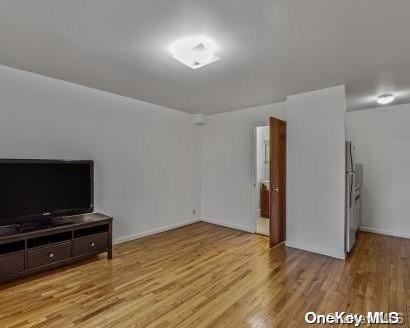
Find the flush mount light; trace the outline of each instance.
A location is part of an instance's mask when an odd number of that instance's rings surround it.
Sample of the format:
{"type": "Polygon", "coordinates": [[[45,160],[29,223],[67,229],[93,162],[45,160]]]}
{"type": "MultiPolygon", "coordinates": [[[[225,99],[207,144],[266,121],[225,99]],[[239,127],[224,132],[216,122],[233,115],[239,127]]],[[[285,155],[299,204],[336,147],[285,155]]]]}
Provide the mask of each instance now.
{"type": "Polygon", "coordinates": [[[395,98],[393,94],[386,94],[379,96],[377,99],[377,103],[381,105],[386,105],[394,101],[395,98]]]}
{"type": "Polygon", "coordinates": [[[197,69],[217,61],[221,58],[216,55],[217,47],[216,43],[211,39],[204,35],[199,36],[184,37],[178,40],[171,44],[169,50],[173,57],[177,60],[193,69],[197,69]]]}

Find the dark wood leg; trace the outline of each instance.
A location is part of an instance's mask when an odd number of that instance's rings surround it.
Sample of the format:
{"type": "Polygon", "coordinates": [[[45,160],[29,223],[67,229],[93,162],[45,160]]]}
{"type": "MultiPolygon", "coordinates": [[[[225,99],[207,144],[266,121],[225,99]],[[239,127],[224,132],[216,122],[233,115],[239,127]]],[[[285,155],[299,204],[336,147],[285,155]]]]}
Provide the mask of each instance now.
{"type": "Polygon", "coordinates": [[[109,246],[107,254],[107,258],[110,260],[112,260],[113,247],[112,238],[112,224],[110,221],[109,226],[109,246]]]}

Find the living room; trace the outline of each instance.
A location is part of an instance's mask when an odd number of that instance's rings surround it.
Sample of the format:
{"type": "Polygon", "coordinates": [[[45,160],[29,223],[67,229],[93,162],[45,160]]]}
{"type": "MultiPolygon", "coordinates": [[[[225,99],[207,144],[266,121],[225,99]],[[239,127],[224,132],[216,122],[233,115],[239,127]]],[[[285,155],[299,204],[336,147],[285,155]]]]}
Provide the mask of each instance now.
{"type": "Polygon", "coordinates": [[[179,1],[59,2],[44,0],[34,2],[0,1],[0,148],[0,327],[297,327],[309,325],[308,314],[384,312],[392,325],[395,312],[408,325],[410,235],[408,189],[410,98],[410,45],[394,37],[406,33],[410,4],[401,0],[387,9],[382,1],[352,2],[315,0],[311,3],[266,1],[260,3],[179,1]],[[267,193],[269,230],[266,235],[257,233],[256,217],[261,205],[256,170],[256,127],[269,126],[267,193]]]}

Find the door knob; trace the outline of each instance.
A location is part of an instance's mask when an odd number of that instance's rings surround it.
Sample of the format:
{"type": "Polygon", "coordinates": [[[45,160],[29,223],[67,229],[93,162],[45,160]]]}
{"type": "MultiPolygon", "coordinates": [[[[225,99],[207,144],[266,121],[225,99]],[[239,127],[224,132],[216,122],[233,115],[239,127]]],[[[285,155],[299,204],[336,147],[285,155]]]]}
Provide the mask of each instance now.
{"type": "Polygon", "coordinates": [[[91,247],[94,247],[95,245],[94,241],[93,243],[92,241],[90,244],[91,247]]]}
{"type": "Polygon", "coordinates": [[[279,188],[275,188],[273,189],[275,192],[279,192],[279,188]]]}
{"type": "Polygon", "coordinates": [[[54,254],[53,253],[49,253],[49,257],[50,259],[54,258],[54,254]]]}

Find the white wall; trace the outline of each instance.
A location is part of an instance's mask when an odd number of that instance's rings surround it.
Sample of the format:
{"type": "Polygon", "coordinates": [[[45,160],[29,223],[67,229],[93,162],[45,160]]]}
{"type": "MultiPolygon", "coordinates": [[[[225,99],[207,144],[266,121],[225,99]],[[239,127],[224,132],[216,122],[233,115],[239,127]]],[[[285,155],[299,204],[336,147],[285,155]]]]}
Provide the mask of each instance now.
{"type": "Polygon", "coordinates": [[[286,245],[328,255],[335,257],[344,258],[344,232],[345,156],[345,90],[343,86],[339,86],[288,97],[286,105],[287,129],[287,237],[286,245]]]}
{"type": "Polygon", "coordinates": [[[200,128],[192,123],[191,115],[143,102],[5,67],[0,66],[0,158],[38,158],[91,159],[95,161],[96,209],[116,217],[114,227],[116,239],[126,239],[130,236],[138,236],[188,222],[192,217],[192,209],[201,210],[201,217],[212,222],[248,231],[255,230],[255,193],[252,187],[256,179],[256,141],[255,126],[267,125],[270,115],[285,120],[285,106],[290,112],[289,176],[290,192],[288,196],[288,243],[294,246],[337,256],[343,243],[344,166],[344,124],[339,121],[344,114],[344,89],[339,87],[291,97],[285,102],[209,116],[207,125],[200,128]],[[320,186],[312,192],[312,186],[320,186]]]}
{"type": "Polygon", "coordinates": [[[356,162],[364,163],[364,185],[362,189],[362,228],[368,231],[410,238],[410,190],[410,104],[406,105],[394,106],[354,112],[349,112],[346,119],[348,135],[356,146],[356,162]]]}
{"type": "Polygon", "coordinates": [[[114,238],[121,238],[162,228],[192,218],[192,210],[200,208],[199,181],[200,154],[199,149],[199,129],[191,122],[191,115],[154,105],[41,76],[0,66],[0,158],[47,158],[70,159],[91,159],[95,160],[96,208],[115,217],[114,226],[114,238]]]}
{"type": "Polygon", "coordinates": [[[202,216],[205,220],[227,226],[253,232],[255,228],[256,202],[252,188],[253,184],[256,180],[256,138],[255,127],[259,125],[267,125],[270,115],[281,119],[285,118],[285,107],[284,102],[252,108],[209,116],[207,125],[202,128],[202,157],[201,180],[202,216]]]}

